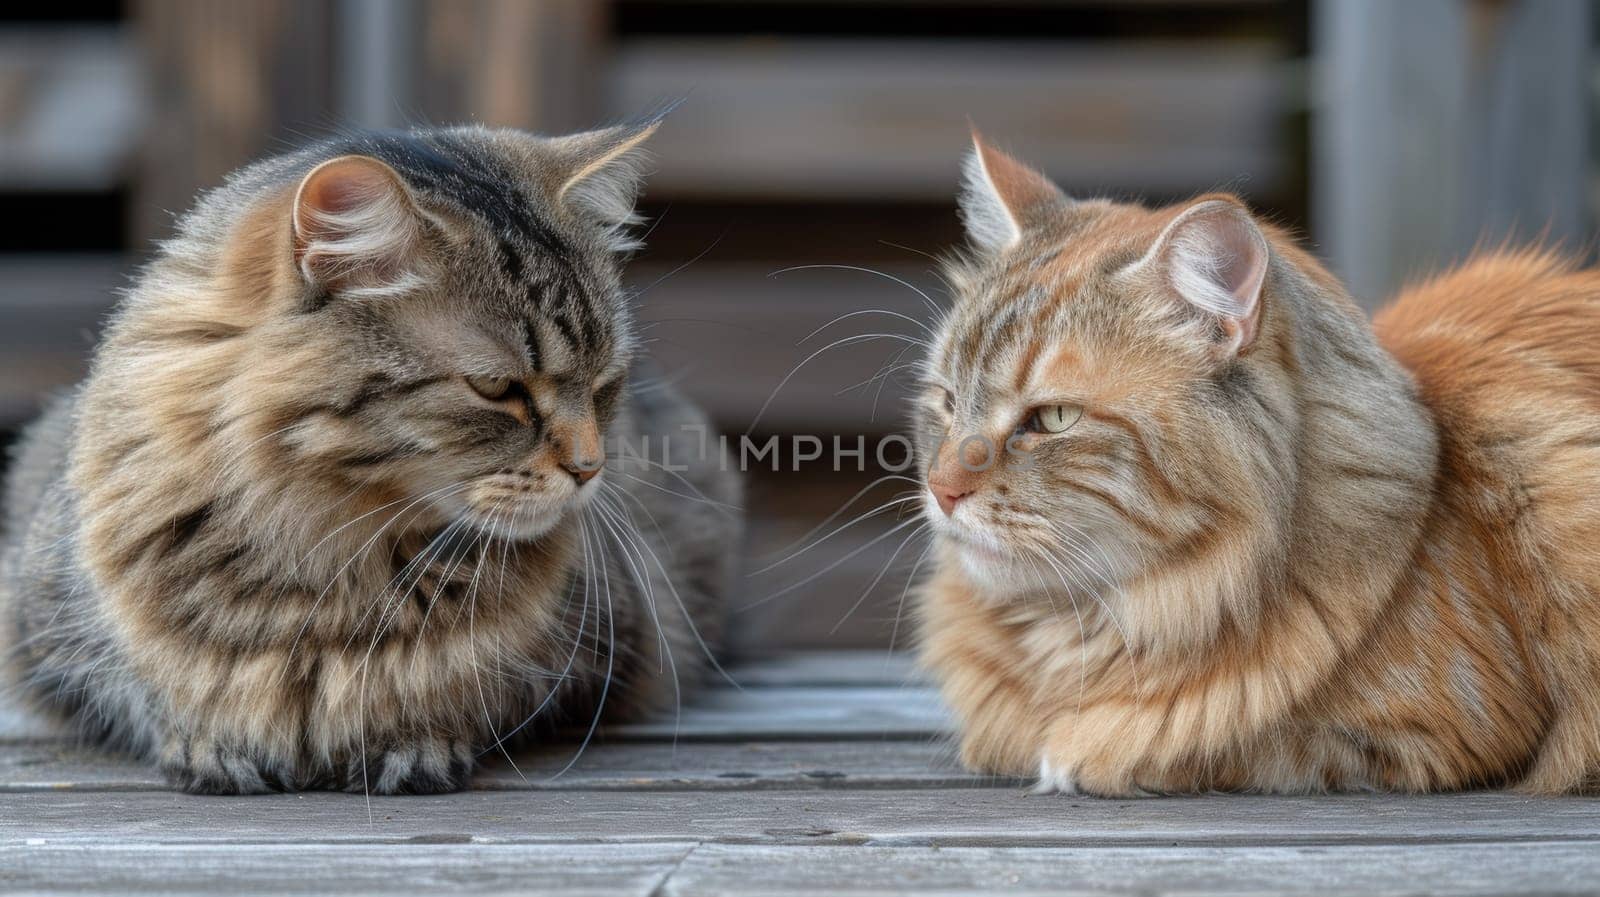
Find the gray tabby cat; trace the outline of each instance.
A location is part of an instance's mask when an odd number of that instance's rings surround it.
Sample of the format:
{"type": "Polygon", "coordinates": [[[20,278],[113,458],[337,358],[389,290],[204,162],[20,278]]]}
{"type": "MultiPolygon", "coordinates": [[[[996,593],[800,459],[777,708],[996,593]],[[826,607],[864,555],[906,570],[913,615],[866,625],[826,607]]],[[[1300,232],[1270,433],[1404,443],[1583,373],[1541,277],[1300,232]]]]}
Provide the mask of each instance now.
{"type": "Polygon", "coordinates": [[[671,705],[702,673],[718,635],[738,525],[729,512],[739,488],[720,458],[679,432],[705,423],[701,413],[658,383],[628,391],[638,339],[620,282],[643,142],[656,123],[550,139],[507,130],[463,128],[349,136],[247,167],[200,201],[123,300],[85,383],[56,402],[22,439],[10,477],[0,595],[0,623],[19,690],[40,707],[65,715],[89,737],[153,757],[183,790],[216,794],[333,787],[382,793],[441,792],[465,787],[476,758],[512,735],[671,705]],[[646,435],[657,449],[671,435],[672,457],[627,455],[646,435]]]}

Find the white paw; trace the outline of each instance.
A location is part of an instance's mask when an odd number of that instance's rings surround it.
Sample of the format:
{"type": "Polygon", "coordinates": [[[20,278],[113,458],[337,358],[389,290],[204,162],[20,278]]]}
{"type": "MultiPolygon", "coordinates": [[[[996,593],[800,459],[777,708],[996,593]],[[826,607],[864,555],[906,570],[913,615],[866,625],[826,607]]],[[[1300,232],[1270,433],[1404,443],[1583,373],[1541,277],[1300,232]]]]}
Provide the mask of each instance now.
{"type": "Polygon", "coordinates": [[[1040,795],[1051,794],[1077,795],[1081,793],[1071,770],[1055,767],[1047,757],[1041,757],[1038,780],[1031,793],[1040,795]]]}

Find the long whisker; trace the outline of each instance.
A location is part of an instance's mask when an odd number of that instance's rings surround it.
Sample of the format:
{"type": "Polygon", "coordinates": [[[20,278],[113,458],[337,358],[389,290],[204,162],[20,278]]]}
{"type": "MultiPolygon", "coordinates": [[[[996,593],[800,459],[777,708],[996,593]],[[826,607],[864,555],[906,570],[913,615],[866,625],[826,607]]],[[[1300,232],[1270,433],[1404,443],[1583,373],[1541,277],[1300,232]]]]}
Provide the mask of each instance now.
{"type": "Polygon", "coordinates": [[[677,606],[684,620],[686,628],[695,641],[712,668],[735,689],[742,690],[742,686],[722,666],[696,626],[693,616],[677,590],[671,575],[655,550],[642,538],[638,544],[645,550],[653,564],[660,573],[668,594],[677,606]]]}
{"type": "Polygon", "coordinates": [[[908,494],[893,498],[874,508],[861,514],[818,539],[791,553],[748,574],[750,576],[760,575],[770,571],[823,544],[835,536],[872,517],[910,502],[920,501],[920,494],[908,494]]]}
{"type": "MultiPolygon", "coordinates": [[[[936,336],[930,327],[925,323],[915,318],[905,314],[886,309],[870,308],[853,311],[839,315],[822,325],[816,328],[797,342],[803,344],[834,325],[851,318],[867,315],[883,315],[910,322],[931,336],[936,336]]],[[[778,271],[773,274],[786,273],[783,271],[778,271]]]]}
{"type": "MultiPolygon", "coordinates": [[[[1123,625],[1107,602],[1098,594],[1098,590],[1088,587],[1086,583],[1080,582],[1080,590],[1085,592],[1102,607],[1107,618],[1119,633],[1129,657],[1134,683],[1134,689],[1137,694],[1143,693],[1138,665],[1137,653],[1127,632],[1123,625]]],[[[1069,577],[1067,569],[1063,562],[1042,549],[1037,555],[1054,569],[1071,595],[1071,587],[1067,581],[1069,577]]]]}
{"type": "Polygon", "coordinates": [[[581,578],[584,588],[580,603],[580,613],[578,625],[573,635],[572,649],[561,672],[555,676],[552,686],[534,709],[517,725],[503,735],[493,744],[478,753],[481,757],[508,742],[534,721],[555,699],[563,686],[571,680],[572,671],[581,648],[583,637],[587,627],[590,585],[593,580],[587,530],[580,526],[580,530],[583,564],[583,576],[574,577],[566,599],[570,605],[572,594],[581,578]]]}
{"type": "Polygon", "coordinates": [[[935,301],[923,290],[900,278],[879,270],[858,266],[839,264],[810,264],[812,265],[793,266],[775,271],[771,276],[800,270],[821,269],[846,270],[864,273],[886,279],[905,287],[922,298],[925,304],[937,315],[943,312],[935,301]]]}
{"type": "Polygon", "coordinates": [[[931,540],[912,567],[897,602],[896,609],[887,648],[888,655],[892,655],[894,650],[899,626],[903,614],[905,602],[911,587],[916,581],[917,574],[921,566],[931,554],[936,543],[931,540]]]}
{"type": "Polygon", "coordinates": [[[717,501],[708,497],[696,486],[679,472],[663,464],[634,453],[617,456],[607,456],[623,461],[643,464],[647,468],[653,468],[668,474],[686,486],[692,494],[686,495],[640,478],[623,470],[616,470],[619,474],[629,477],[666,493],[687,500],[700,502],[723,511],[727,515],[739,513],[742,509],[737,506],[717,501]]]}
{"type": "Polygon", "coordinates": [[[634,302],[641,298],[663,282],[676,275],[701,260],[718,246],[726,234],[717,237],[705,248],[691,258],[662,275],[644,287],[632,292],[630,297],[634,302]]]}
{"type": "Polygon", "coordinates": [[[402,596],[414,589],[437,553],[443,550],[456,530],[464,525],[464,521],[458,520],[452,522],[433,536],[421,551],[402,567],[368,603],[366,610],[352,629],[351,635],[343,649],[348,650],[374,610],[382,608],[374,627],[375,635],[381,632],[381,625],[387,617],[392,606],[390,596],[402,596]]]}
{"type": "Polygon", "coordinates": [[[810,362],[821,355],[833,349],[848,345],[885,339],[897,340],[918,345],[926,345],[925,341],[904,334],[892,333],[867,333],[840,338],[812,352],[783,377],[760,407],[744,433],[747,437],[756,430],[769,407],[783,388],[810,362]]]}
{"type": "MultiPolygon", "coordinates": [[[[391,586],[406,575],[404,568],[368,606],[368,610],[354,628],[344,650],[348,650],[374,606],[383,601],[384,609],[375,625],[373,637],[357,670],[361,678],[357,693],[357,715],[363,788],[363,792],[369,817],[369,825],[373,822],[372,816],[365,719],[367,707],[366,699],[371,657],[387,629],[386,619],[390,609],[385,598],[391,586]]],[[[421,553],[408,564],[407,569],[447,542],[447,535],[456,524],[452,523],[429,543],[421,553]]],[[[430,560],[423,560],[417,571],[417,578],[403,592],[396,587],[394,603],[397,607],[404,602],[406,594],[417,585],[430,560]]]]}
{"type": "MultiPolygon", "coordinates": [[[[481,675],[481,665],[474,656],[472,667],[484,720],[489,734],[496,745],[502,745],[501,752],[514,771],[521,776],[514,759],[503,745],[504,741],[497,733],[493,714],[490,710],[481,675]]],[[[475,625],[479,580],[484,565],[480,562],[475,565],[468,593],[468,642],[475,654],[477,645],[475,625]]],[[[507,501],[503,500],[490,510],[484,532],[492,534],[498,522],[498,513],[507,501]]],[[[496,683],[497,687],[504,689],[504,681],[496,683]]],[[[514,517],[514,507],[511,513],[514,517]]]]}
{"type": "Polygon", "coordinates": [[[309,548],[289,571],[289,576],[295,573],[305,561],[312,557],[321,546],[348,528],[388,508],[409,500],[411,496],[404,496],[385,503],[350,520],[332,530],[309,548]]]}
{"type": "Polygon", "coordinates": [[[648,609],[655,621],[658,631],[658,644],[666,649],[667,641],[656,612],[654,589],[643,565],[644,556],[635,543],[627,538],[627,531],[618,527],[625,527],[626,523],[620,517],[621,509],[614,505],[607,493],[603,490],[594,497],[593,510],[597,519],[611,533],[622,553],[623,558],[641,591],[648,609]],[[640,562],[635,565],[635,554],[640,562]]]}
{"type": "Polygon", "coordinates": [[[365,555],[384,533],[414,507],[425,502],[431,502],[468,487],[469,483],[461,482],[443,487],[415,498],[377,529],[332,576],[328,584],[319,593],[291,644],[290,650],[284,664],[283,675],[287,675],[298,647],[314,617],[329,593],[353,564],[365,555]]]}
{"type": "Polygon", "coordinates": [[[921,534],[927,531],[931,524],[925,522],[911,531],[890,556],[878,573],[852,605],[834,626],[829,631],[830,636],[834,635],[844,623],[861,605],[882,580],[906,546],[921,534]]]}
{"type": "Polygon", "coordinates": [[[876,422],[877,416],[883,393],[890,380],[894,378],[900,371],[914,369],[921,367],[923,363],[920,359],[909,363],[900,363],[900,359],[914,347],[909,345],[904,347],[890,359],[888,365],[876,378],[879,382],[874,394],[869,420],[876,422]]]}
{"type": "Polygon", "coordinates": [[[914,518],[898,524],[835,561],[826,567],[797,582],[753,602],[748,603],[740,609],[746,610],[762,605],[799,589],[820,577],[825,575],[838,567],[909,526],[920,523],[920,519],[914,518]]]}
{"type": "MultiPolygon", "coordinates": [[[[1067,597],[1074,611],[1079,632],[1080,687],[1077,707],[1080,712],[1085,702],[1087,671],[1088,639],[1081,610],[1069,589],[1067,597]]],[[[1060,613],[1050,593],[1050,587],[1031,555],[1026,553],[1022,556],[1028,561],[1029,566],[1040,585],[1041,590],[1049,597],[1053,614],[1060,619],[1060,613]]]]}
{"type": "MultiPolygon", "coordinates": [[[[555,779],[569,771],[578,761],[592,740],[599,726],[612,682],[616,649],[616,623],[614,609],[612,605],[608,570],[602,558],[599,564],[600,576],[603,584],[606,603],[605,619],[607,624],[608,640],[605,675],[590,725],[580,744],[566,765],[550,778],[555,779]]],[[[581,525],[588,526],[588,518],[580,518],[581,525]]],[[[600,536],[596,533],[596,542],[600,536]]]]}
{"type": "Polygon", "coordinates": [[[920,488],[921,484],[919,480],[902,474],[887,474],[877,478],[860,489],[837,509],[801,536],[770,553],[766,557],[791,550],[809,540],[843,514],[857,501],[879,485],[894,480],[904,481],[920,488]]]}
{"type": "Polygon", "coordinates": [[[631,570],[641,589],[646,606],[658,632],[658,642],[671,677],[675,709],[673,743],[676,747],[681,721],[681,686],[669,639],[662,624],[656,604],[654,589],[646,573],[641,568],[644,563],[644,556],[638,546],[639,537],[636,530],[631,536],[625,531],[629,524],[621,517],[622,509],[614,505],[608,509],[609,502],[600,503],[606,496],[596,495],[596,509],[601,519],[616,539],[631,570]],[[638,558],[638,565],[629,554],[629,545],[638,558]]]}

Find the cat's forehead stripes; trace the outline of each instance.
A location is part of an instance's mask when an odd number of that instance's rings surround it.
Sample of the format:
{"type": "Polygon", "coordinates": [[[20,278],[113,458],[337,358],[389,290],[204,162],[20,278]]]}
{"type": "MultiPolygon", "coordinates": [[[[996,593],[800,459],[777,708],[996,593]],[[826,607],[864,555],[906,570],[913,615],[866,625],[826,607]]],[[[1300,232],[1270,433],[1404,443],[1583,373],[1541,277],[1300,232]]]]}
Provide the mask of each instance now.
{"type": "Polygon", "coordinates": [[[358,138],[335,146],[331,151],[368,154],[390,166],[421,196],[443,204],[465,224],[487,230],[485,245],[511,313],[524,318],[523,340],[529,366],[536,371],[559,376],[574,371],[588,358],[607,361],[616,341],[613,324],[615,309],[596,307],[608,291],[598,288],[587,259],[545,216],[528,172],[516,170],[511,163],[482,144],[448,134],[385,133],[358,138]]]}
{"type": "Polygon", "coordinates": [[[1159,217],[1143,210],[1121,210],[1096,203],[1070,215],[1048,238],[1013,248],[1002,263],[981,273],[950,319],[941,345],[942,372],[975,403],[990,404],[1011,398],[1040,400],[1072,391],[1074,384],[1088,390],[1087,378],[1115,391],[1114,357],[1131,335],[1146,328],[1149,315],[1116,286],[1115,274],[1140,257],[1148,242],[1159,233],[1159,217]],[[1100,347],[1093,357],[1070,354],[1071,346],[1086,351],[1092,346],[1100,347]]]}
{"type": "Polygon", "coordinates": [[[394,169],[415,189],[453,201],[460,211],[480,220],[501,237],[498,244],[508,274],[521,278],[523,259],[517,257],[533,248],[546,254],[558,264],[570,268],[576,253],[574,247],[537,214],[536,207],[523,184],[525,177],[492,154],[466,142],[409,133],[379,133],[332,145],[335,154],[358,153],[377,158],[394,169]]]}
{"type": "Polygon", "coordinates": [[[554,322],[566,320],[558,317],[553,321],[542,317],[529,324],[529,333],[537,336],[538,353],[535,357],[535,370],[553,376],[563,376],[572,372],[577,366],[581,346],[570,326],[563,327],[554,322]]]}
{"type": "Polygon", "coordinates": [[[543,369],[543,353],[536,323],[530,320],[524,322],[524,348],[530,369],[540,373],[543,369]]]}
{"type": "Polygon", "coordinates": [[[1028,393],[1038,364],[1060,341],[1060,326],[1053,320],[1062,292],[1070,294],[1077,287],[1070,283],[1057,288],[1021,282],[998,287],[993,305],[988,308],[972,308],[955,323],[946,357],[946,367],[955,383],[968,387],[978,402],[987,402],[1002,395],[1020,395],[1028,393]]]}

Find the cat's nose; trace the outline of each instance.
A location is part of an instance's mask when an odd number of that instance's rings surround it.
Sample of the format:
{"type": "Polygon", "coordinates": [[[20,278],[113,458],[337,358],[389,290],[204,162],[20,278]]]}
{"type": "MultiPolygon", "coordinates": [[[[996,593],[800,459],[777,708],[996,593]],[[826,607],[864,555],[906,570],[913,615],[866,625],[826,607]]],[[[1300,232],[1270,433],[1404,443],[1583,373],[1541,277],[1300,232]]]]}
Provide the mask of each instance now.
{"type": "Polygon", "coordinates": [[[583,485],[599,474],[603,465],[603,459],[575,459],[562,462],[561,467],[574,477],[578,485],[583,485]]]}
{"type": "Polygon", "coordinates": [[[934,481],[929,481],[929,488],[936,500],[940,508],[947,517],[953,513],[958,502],[965,497],[971,494],[970,490],[965,491],[934,481]]]}

